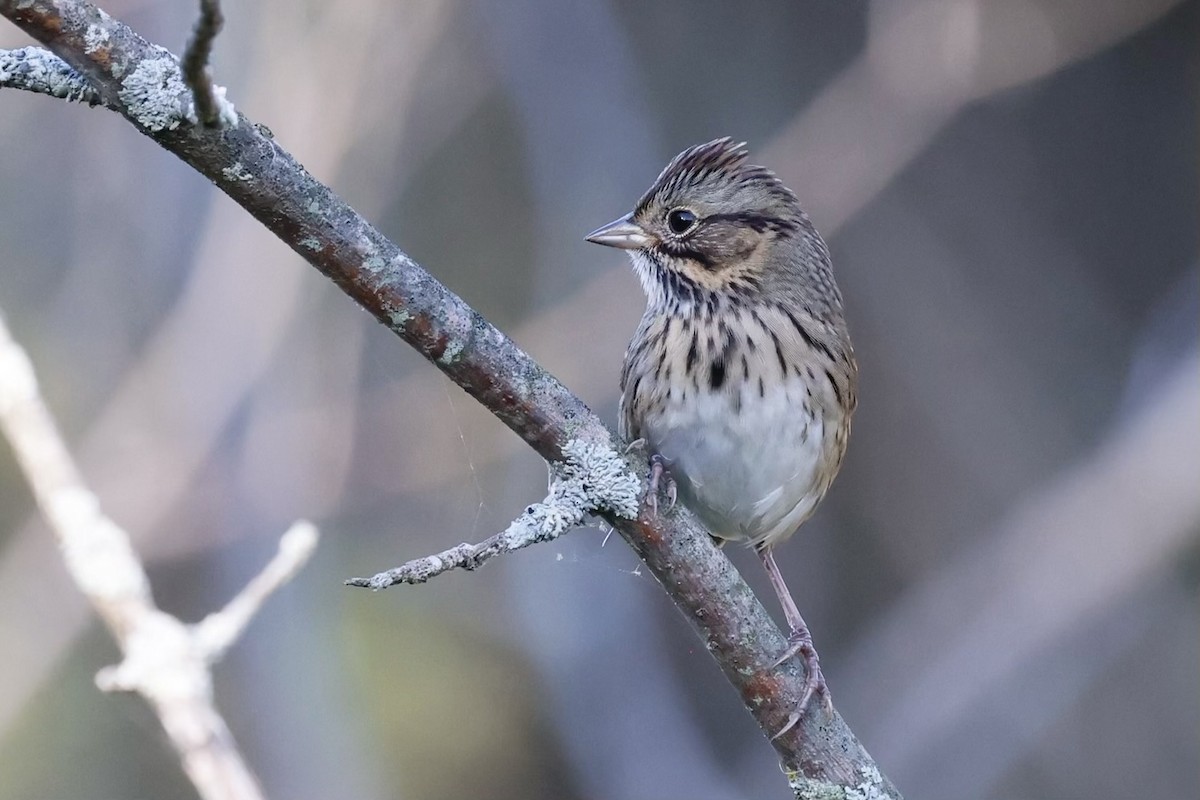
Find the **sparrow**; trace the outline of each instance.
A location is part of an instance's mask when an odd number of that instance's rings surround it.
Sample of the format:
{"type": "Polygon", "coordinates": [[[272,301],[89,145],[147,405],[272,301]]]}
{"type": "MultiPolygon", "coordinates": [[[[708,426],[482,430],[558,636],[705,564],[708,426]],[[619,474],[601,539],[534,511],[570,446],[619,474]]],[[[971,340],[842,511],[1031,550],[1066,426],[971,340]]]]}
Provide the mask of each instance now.
{"type": "Polygon", "coordinates": [[[789,625],[788,647],[771,666],[772,670],[799,654],[805,670],[804,692],[785,730],[804,714],[814,696],[830,699],[812,636],[776,564],[773,551],[811,517],[842,465],[856,402],[857,368],[827,247],[793,193],[769,169],[748,164],[746,144],[723,138],[688,148],[673,158],[628,214],[586,235],[587,241],[626,250],[647,297],[646,310],[626,352],[621,377],[619,430],[624,439],[645,445],[651,456],[649,501],[654,512],[664,476],[672,503],[676,494],[719,541],[747,542],[759,554],[789,625]]]}

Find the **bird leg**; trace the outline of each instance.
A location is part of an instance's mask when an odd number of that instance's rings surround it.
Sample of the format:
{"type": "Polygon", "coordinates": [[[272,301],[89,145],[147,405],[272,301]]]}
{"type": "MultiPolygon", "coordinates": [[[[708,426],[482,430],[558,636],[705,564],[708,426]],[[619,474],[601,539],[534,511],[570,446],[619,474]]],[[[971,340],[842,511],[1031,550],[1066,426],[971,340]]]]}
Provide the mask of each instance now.
{"type": "Polygon", "coordinates": [[[677,500],[677,486],[667,467],[666,458],[656,453],[650,456],[651,469],[647,494],[647,501],[653,517],[658,517],[658,498],[660,487],[665,486],[666,492],[669,502],[668,508],[674,508],[677,500]]]}
{"type": "Polygon", "coordinates": [[[758,551],[773,588],[779,599],[789,628],[788,647],[770,666],[774,669],[797,655],[801,656],[805,670],[804,690],[800,700],[785,725],[773,738],[780,736],[792,728],[805,713],[814,695],[821,695],[827,708],[831,706],[829,693],[809,629],[802,617],[776,563],[770,546],[761,546],[758,551]]]}

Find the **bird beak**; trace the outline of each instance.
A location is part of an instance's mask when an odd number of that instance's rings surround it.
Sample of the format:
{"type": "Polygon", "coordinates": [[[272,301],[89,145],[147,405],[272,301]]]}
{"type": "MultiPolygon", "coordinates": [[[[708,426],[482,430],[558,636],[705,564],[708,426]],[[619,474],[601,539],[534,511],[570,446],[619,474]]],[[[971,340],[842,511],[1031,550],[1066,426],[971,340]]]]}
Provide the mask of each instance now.
{"type": "Polygon", "coordinates": [[[641,226],[632,221],[632,214],[628,214],[593,231],[584,238],[588,241],[597,244],[629,250],[651,247],[652,239],[641,226]]]}

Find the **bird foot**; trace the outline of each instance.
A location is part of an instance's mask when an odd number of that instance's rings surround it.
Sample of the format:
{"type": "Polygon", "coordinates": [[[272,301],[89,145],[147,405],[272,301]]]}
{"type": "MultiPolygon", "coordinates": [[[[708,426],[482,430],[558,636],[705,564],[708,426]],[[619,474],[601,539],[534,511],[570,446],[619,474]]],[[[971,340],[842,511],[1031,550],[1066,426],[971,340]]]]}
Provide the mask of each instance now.
{"type": "Polygon", "coordinates": [[[652,517],[658,517],[658,502],[660,489],[665,488],[669,504],[668,509],[674,508],[677,500],[677,485],[666,466],[666,459],[657,453],[650,456],[651,469],[647,494],[647,503],[650,509],[652,517]]]}
{"type": "Polygon", "coordinates": [[[832,711],[832,703],[829,691],[819,663],[819,657],[813,643],[811,635],[807,629],[795,629],[790,632],[787,649],[771,664],[771,669],[775,669],[797,655],[801,657],[805,672],[805,676],[803,693],[784,726],[771,739],[776,739],[788,732],[800,721],[808,710],[814,696],[821,696],[826,712],[832,711]]]}

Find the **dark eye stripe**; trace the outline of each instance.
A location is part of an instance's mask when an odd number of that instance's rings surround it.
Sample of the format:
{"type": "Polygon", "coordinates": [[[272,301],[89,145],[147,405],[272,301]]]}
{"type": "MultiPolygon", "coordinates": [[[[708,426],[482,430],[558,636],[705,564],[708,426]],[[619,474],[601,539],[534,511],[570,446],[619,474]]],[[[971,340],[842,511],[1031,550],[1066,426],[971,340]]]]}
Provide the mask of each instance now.
{"type": "Polygon", "coordinates": [[[799,227],[795,221],[757,212],[738,212],[725,214],[714,214],[707,217],[707,221],[726,221],[745,225],[760,233],[769,230],[784,233],[792,233],[799,227]]]}
{"type": "Polygon", "coordinates": [[[704,253],[699,250],[688,248],[681,248],[675,253],[680,257],[692,260],[698,263],[707,270],[711,270],[715,269],[715,262],[704,253]]]}

